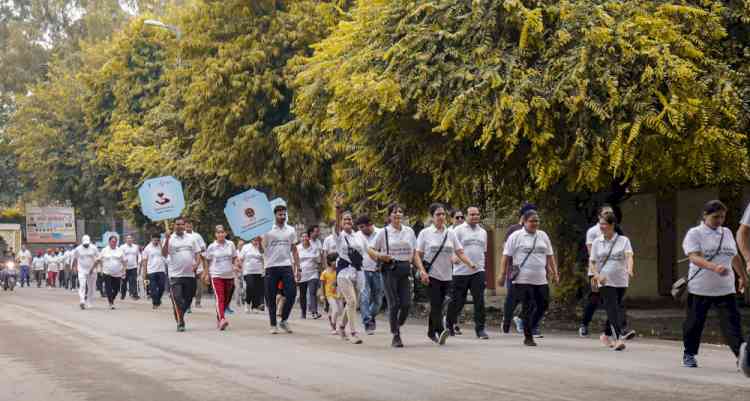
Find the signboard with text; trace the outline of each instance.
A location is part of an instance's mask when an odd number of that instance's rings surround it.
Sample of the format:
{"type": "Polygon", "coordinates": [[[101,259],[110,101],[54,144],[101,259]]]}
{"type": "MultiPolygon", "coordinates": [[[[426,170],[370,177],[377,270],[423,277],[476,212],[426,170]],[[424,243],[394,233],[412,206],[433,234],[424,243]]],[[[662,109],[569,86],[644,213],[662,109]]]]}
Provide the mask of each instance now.
{"type": "Polygon", "coordinates": [[[25,209],[26,215],[26,221],[27,239],[28,243],[76,243],[75,210],[70,207],[43,207],[27,205],[25,209]]]}

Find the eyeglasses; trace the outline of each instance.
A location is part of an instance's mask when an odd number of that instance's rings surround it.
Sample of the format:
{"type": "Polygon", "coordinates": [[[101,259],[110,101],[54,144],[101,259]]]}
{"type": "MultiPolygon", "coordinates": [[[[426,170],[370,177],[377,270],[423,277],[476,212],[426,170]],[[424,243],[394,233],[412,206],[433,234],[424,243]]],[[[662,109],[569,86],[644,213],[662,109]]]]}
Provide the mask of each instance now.
{"type": "Polygon", "coordinates": [[[464,218],[464,216],[455,216],[454,218],[458,220],[463,220],[464,218]]]}

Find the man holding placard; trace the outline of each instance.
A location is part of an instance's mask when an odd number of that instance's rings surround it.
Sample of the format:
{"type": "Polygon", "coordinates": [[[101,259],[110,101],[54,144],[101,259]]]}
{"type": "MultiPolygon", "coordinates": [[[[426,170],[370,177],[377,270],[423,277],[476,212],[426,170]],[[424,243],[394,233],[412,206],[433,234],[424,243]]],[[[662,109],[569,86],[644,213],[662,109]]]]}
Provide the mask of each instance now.
{"type": "Polygon", "coordinates": [[[200,262],[200,249],[193,237],[185,232],[185,219],[179,216],[174,223],[174,234],[167,230],[165,243],[162,248],[163,257],[169,257],[169,263],[168,267],[170,283],[170,293],[173,303],[178,332],[185,332],[184,314],[190,306],[196,289],[196,283],[195,272],[200,262]]]}
{"type": "Polygon", "coordinates": [[[293,333],[288,324],[288,319],[295,301],[296,291],[295,277],[299,267],[299,257],[296,246],[296,230],[287,224],[287,209],[285,205],[279,204],[274,207],[275,223],[269,232],[263,235],[260,250],[264,257],[265,273],[265,293],[271,327],[271,334],[278,334],[278,327],[287,333],[293,333]],[[277,286],[281,282],[283,286],[283,292],[286,299],[283,306],[281,320],[277,328],[277,312],[276,297],[278,290],[277,286]]]}

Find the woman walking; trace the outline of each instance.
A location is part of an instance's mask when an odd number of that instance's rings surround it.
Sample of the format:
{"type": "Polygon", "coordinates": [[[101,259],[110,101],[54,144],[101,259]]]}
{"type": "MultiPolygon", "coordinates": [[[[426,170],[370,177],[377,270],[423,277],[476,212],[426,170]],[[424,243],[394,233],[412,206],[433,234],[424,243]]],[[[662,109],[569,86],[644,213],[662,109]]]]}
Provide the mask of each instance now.
{"type": "Polygon", "coordinates": [[[454,231],[446,227],[446,211],[445,206],[439,203],[435,203],[430,206],[430,213],[434,223],[420,232],[417,242],[415,261],[421,273],[426,273],[429,277],[429,284],[430,310],[427,337],[438,345],[444,345],[449,335],[449,331],[443,323],[444,306],[448,297],[453,278],[453,263],[452,259],[454,255],[472,271],[477,271],[477,266],[464,255],[463,246],[457,239],[454,231]]]}
{"type": "Polygon", "coordinates": [[[727,209],[723,203],[717,200],[713,200],[706,203],[703,210],[703,220],[701,224],[689,230],[683,242],[683,248],[690,261],[688,277],[687,317],[683,327],[683,339],[684,343],[683,366],[693,368],[699,367],[696,357],[699,350],[703,330],[708,312],[713,306],[719,309],[720,328],[733,354],[738,357],[741,344],[743,343],[740,316],[735,296],[738,289],[741,293],[745,287],[747,277],[737,252],[737,247],[731,231],[723,226],[727,209]],[[738,288],[735,288],[735,272],[738,279],[738,288]]]}
{"type": "Polygon", "coordinates": [[[616,233],[616,219],[614,213],[601,214],[599,226],[602,235],[593,241],[590,253],[590,271],[593,291],[599,291],[607,314],[607,320],[600,338],[603,344],[618,351],[625,350],[625,345],[623,335],[624,315],[623,300],[630,279],[634,274],[634,262],[633,251],[629,238],[616,233]]]}
{"type": "MultiPolygon", "coordinates": [[[[345,303],[344,314],[349,326],[352,344],[362,344],[357,332],[358,321],[357,312],[359,296],[361,287],[359,277],[363,265],[364,255],[368,248],[366,243],[353,229],[354,224],[351,212],[343,211],[341,198],[336,199],[336,223],[334,232],[337,250],[339,257],[336,268],[337,274],[337,292],[342,295],[345,303]]],[[[339,334],[343,340],[348,340],[345,326],[343,323],[339,328],[339,334]]]]}
{"type": "Polygon", "coordinates": [[[148,281],[149,293],[152,300],[152,308],[155,310],[161,306],[162,301],[162,297],[166,287],[166,262],[162,252],[162,248],[160,242],[160,236],[157,234],[153,234],[150,242],[143,251],[141,261],[144,281],[148,281]]]}
{"type": "MultiPolygon", "coordinates": [[[[318,286],[319,268],[321,260],[321,251],[312,242],[310,238],[310,232],[302,233],[302,242],[297,245],[297,250],[300,260],[300,270],[299,277],[297,278],[299,290],[299,301],[301,312],[301,319],[306,319],[309,301],[315,302],[315,298],[318,286]]],[[[317,319],[317,306],[314,310],[311,305],[312,318],[317,319]]]]}
{"type": "Polygon", "coordinates": [[[209,267],[208,271],[204,271],[204,281],[210,278],[215,295],[216,303],[216,308],[217,328],[222,331],[227,328],[228,322],[225,317],[225,312],[230,302],[234,284],[234,272],[236,264],[237,253],[234,243],[226,240],[226,231],[222,225],[217,225],[215,229],[215,236],[216,240],[210,245],[206,251],[206,258],[209,263],[209,267]]]}
{"type": "Polygon", "coordinates": [[[100,255],[102,268],[102,272],[104,276],[104,286],[110,309],[114,311],[115,307],[114,302],[121,287],[121,282],[125,275],[126,263],[125,256],[121,249],[117,247],[118,237],[114,235],[109,237],[107,246],[101,251],[100,255]]]}
{"type": "Polygon", "coordinates": [[[510,277],[516,304],[523,303],[521,315],[524,332],[524,344],[528,346],[536,346],[533,336],[532,330],[541,320],[549,305],[549,297],[548,274],[554,278],[555,282],[560,282],[554,257],[554,252],[548,235],[543,231],[538,229],[540,222],[538,213],[534,210],[529,210],[522,216],[523,229],[516,231],[507,239],[504,247],[500,277],[504,277],[506,270],[510,269],[510,277]]]}
{"type": "Polygon", "coordinates": [[[243,279],[245,283],[246,296],[245,313],[257,312],[259,313],[264,311],[264,289],[263,274],[264,270],[263,263],[263,257],[259,250],[260,242],[260,237],[256,237],[249,242],[243,245],[238,256],[238,261],[242,267],[243,279]]]}
{"type": "Polygon", "coordinates": [[[399,204],[391,204],[388,209],[390,224],[377,234],[374,246],[369,248],[368,252],[373,259],[382,263],[382,268],[386,298],[389,310],[390,329],[393,336],[391,346],[397,348],[402,348],[403,344],[400,334],[400,327],[406,322],[411,302],[411,291],[409,277],[411,273],[412,262],[419,263],[420,278],[424,284],[429,280],[427,273],[420,267],[421,263],[415,261],[416,238],[413,230],[409,227],[402,224],[403,210],[399,204]]]}

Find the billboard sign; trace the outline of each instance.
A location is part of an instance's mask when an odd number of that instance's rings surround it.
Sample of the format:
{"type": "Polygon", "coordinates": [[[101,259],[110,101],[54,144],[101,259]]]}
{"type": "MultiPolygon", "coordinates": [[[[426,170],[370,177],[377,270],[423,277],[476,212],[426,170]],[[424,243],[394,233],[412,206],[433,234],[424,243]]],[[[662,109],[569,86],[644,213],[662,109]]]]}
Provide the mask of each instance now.
{"type": "Polygon", "coordinates": [[[75,213],[72,207],[46,207],[32,206],[26,205],[26,219],[27,243],[76,243],[75,213]]]}

